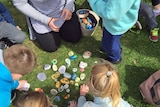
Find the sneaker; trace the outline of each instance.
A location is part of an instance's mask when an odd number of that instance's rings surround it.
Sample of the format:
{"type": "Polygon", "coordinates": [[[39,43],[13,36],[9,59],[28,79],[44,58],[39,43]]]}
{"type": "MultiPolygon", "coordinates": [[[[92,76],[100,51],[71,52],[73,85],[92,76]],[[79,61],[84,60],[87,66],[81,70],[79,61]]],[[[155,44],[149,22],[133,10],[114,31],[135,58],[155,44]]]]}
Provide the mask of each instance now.
{"type": "Polygon", "coordinates": [[[10,102],[11,104],[16,97],[16,91],[13,90],[11,93],[11,98],[10,102]]]}
{"type": "Polygon", "coordinates": [[[139,21],[135,21],[137,22],[133,25],[135,26],[131,26],[133,27],[129,30],[134,33],[139,34],[141,29],[142,29],[142,26],[140,22],[139,21]]]}
{"type": "Polygon", "coordinates": [[[4,50],[5,49],[9,48],[10,46],[14,45],[10,40],[6,38],[2,38],[1,40],[0,38],[0,49],[4,50]]]}
{"type": "Polygon", "coordinates": [[[102,48],[101,46],[100,49],[98,51],[101,53],[105,53],[105,52],[102,48]]]}
{"type": "Polygon", "coordinates": [[[5,49],[7,48],[7,44],[3,41],[0,41],[0,49],[4,50],[5,49]]]}
{"type": "Polygon", "coordinates": [[[158,36],[159,28],[152,28],[154,29],[150,30],[149,37],[150,40],[154,42],[157,42],[158,40],[158,36]]]}
{"type": "Polygon", "coordinates": [[[2,38],[1,40],[0,38],[0,41],[4,41],[7,46],[9,47],[15,44],[13,43],[8,39],[6,38],[2,38]]]}
{"type": "Polygon", "coordinates": [[[134,26],[135,28],[141,30],[142,28],[142,26],[140,22],[138,21],[137,20],[134,26]]]}

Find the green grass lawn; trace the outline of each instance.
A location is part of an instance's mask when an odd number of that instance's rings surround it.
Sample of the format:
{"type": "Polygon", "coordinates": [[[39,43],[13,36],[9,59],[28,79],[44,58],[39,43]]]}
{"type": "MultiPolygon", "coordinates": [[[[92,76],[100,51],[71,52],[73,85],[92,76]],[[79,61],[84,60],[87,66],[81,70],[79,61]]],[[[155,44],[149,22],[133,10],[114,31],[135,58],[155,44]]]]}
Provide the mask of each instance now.
{"type": "MultiPolygon", "coordinates": [[[[122,57],[123,59],[121,64],[115,65],[118,69],[120,74],[121,92],[123,98],[136,107],[155,107],[152,105],[146,104],[141,97],[138,86],[145,80],[153,73],[157,71],[160,67],[159,63],[160,59],[160,42],[154,43],[150,41],[148,37],[148,33],[145,27],[144,21],[142,18],[141,21],[143,26],[143,30],[141,30],[140,34],[135,34],[128,31],[124,35],[121,39],[122,49],[123,47],[122,57]]],[[[88,77],[91,68],[99,57],[105,56],[106,55],[98,52],[99,48],[101,44],[101,29],[99,25],[95,33],[92,37],[83,37],[79,43],[73,44],[67,43],[63,41],[59,49],[55,52],[49,53],[45,52],[40,49],[31,41],[27,38],[23,44],[26,45],[32,49],[35,53],[37,58],[37,63],[35,69],[29,74],[22,78],[25,79],[31,84],[31,91],[38,87],[43,89],[46,94],[53,100],[53,96],[50,94],[50,90],[55,87],[55,83],[53,79],[52,81],[51,75],[55,73],[52,69],[45,71],[43,68],[44,64],[51,64],[52,59],[57,59],[57,66],[65,65],[65,59],[69,57],[68,54],[71,50],[78,56],[77,60],[71,61],[71,67],[67,68],[67,72],[72,73],[72,68],[78,68],[77,74],[79,77],[80,73],[78,65],[81,60],[88,63],[86,70],[85,68],[85,73],[88,77]],[[42,82],[37,79],[37,75],[39,72],[43,72],[47,75],[47,79],[42,82]],[[84,59],[82,56],[83,52],[87,50],[92,52],[92,57],[88,59],[84,59]]],[[[7,6],[15,20],[15,21],[22,29],[28,36],[28,31],[25,16],[15,9],[12,4],[11,0],[1,0],[7,6]]],[[[70,83],[69,87],[71,91],[70,93],[71,97],[68,99],[64,99],[64,97],[67,93],[64,91],[57,94],[61,97],[61,102],[53,102],[61,107],[67,107],[67,102],[73,99],[77,100],[79,93],[79,86],[71,85],[70,83]]],[[[76,0],[76,9],[83,8],[90,8],[85,0],[76,0]]],[[[83,81],[80,81],[79,84],[86,83],[88,78],[83,81]]],[[[87,97],[90,101],[93,98],[89,95],[87,97]]],[[[160,18],[158,17],[157,19],[160,24],[160,18]]],[[[58,80],[60,80],[61,76],[58,80]]],[[[13,107],[13,105],[10,106],[13,107]]]]}

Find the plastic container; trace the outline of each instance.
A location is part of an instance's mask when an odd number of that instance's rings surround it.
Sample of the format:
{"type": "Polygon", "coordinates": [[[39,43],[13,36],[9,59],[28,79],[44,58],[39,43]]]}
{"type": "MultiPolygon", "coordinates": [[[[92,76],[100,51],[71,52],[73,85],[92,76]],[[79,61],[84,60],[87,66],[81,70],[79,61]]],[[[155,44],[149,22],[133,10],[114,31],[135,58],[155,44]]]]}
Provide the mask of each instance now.
{"type": "Polygon", "coordinates": [[[65,21],[64,22],[64,18],[65,17],[61,16],[54,22],[54,25],[60,28],[65,21]]]}

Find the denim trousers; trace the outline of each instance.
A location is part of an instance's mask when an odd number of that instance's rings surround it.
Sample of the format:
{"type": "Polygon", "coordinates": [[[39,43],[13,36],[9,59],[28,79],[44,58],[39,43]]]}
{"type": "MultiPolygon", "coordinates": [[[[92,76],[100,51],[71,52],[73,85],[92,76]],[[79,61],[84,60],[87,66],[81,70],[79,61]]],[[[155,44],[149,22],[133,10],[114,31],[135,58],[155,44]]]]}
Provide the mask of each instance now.
{"type": "Polygon", "coordinates": [[[120,39],[122,35],[113,35],[110,33],[103,27],[103,31],[102,44],[102,48],[107,54],[110,59],[112,59],[112,61],[115,61],[120,59],[121,57],[121,46],[120,39]]]}

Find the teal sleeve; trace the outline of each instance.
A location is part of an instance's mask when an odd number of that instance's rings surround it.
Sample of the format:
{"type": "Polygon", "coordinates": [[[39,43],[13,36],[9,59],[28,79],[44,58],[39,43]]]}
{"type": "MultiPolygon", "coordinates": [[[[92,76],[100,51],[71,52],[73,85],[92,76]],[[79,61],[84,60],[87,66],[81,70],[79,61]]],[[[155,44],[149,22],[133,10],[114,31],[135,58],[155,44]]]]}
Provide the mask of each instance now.
{"type": "Polygon", "coordinates": [[[18,80],[13,80],[12,82],[11,89],[13,90],[17,88],[19,84],[18,80]]]}
{"type": "MultiPolygon", "coordinates": [[[[129,0],[131,1],[125,0],[108,0],[108,2],[106,2],[103,0],[88,0],[89,4],[93,11],[95,11],[100,17],[113,20],[117,20],[124,16],[127,12],[132,6],[132,4],[136,1],[134,0],[129,0]]],[[[139,7],[138,1],[136,6],[135,4],[135,6],[136,7],[132,8],[136,10],[140,8],[139,7]]],[[[139,1],[141,0],[137,0],[139,1]]]]}

